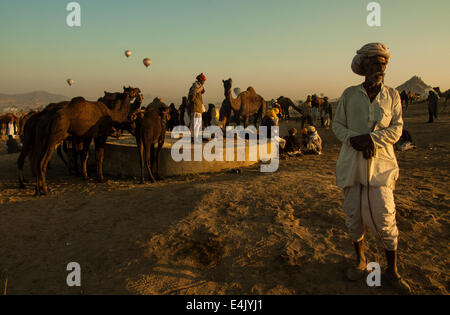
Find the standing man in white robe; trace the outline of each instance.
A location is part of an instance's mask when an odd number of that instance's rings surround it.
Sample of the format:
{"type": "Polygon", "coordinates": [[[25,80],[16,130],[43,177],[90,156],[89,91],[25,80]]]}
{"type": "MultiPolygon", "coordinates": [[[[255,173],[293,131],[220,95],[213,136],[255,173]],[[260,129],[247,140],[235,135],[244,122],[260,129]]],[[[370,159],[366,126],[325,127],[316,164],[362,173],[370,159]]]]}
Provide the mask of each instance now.
{"type": "Polygon", "coordinates": [[[345,271],[347,279],[355,281],[364,277],[368,261],[365,259],[363,243],[366,225],[377,234],[384,247],[388,265],[383,277],[394,287],[406,292],[411,290],[407,282],[399,275],[397,267],[397,257],[398,231],[396,223],[396,215],[393,191],[399,174],[399,170],[393,147],[401,136],[403,124],[401,100],[398,91],[383,84],[386,68],[391,56],[387,47],[380,43],[371,43],[364,46],[359,50],[353,60],[352,69],[358,75],[365,76],[365,83],[347,88],[343,93],[338,103],[332,126],[333,131],[342,144],[336,168],[337,185],[343,189],[344,193],[343,209],[345,213],[348,232],[353,241],[358,263],[345,271]]]}
{"type": "Polygon", "coordinates": [[[206,80],[206,76],[202,73],[196,77],[196,81],[192,86],[189,91],[188,98],[188,104],[190,111],[191,115],[190,120],[190,125],[191,135],[193,142],[199,141],[200,142],[203,140],[199,140],[202,127],[202,113],[206,112],[202,99],[202,94],[205,94],[204,84],[206,80]]]}

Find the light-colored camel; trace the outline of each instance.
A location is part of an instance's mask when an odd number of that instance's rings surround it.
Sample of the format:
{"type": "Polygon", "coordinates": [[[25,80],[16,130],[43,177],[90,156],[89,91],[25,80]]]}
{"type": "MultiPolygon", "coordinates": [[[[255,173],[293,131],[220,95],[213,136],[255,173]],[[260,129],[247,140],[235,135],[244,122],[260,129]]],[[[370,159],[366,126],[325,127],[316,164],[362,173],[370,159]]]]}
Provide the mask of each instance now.
{"type": "Polygon", "coordinates": [[[255,125],[256,126],[257,122],[262,119],[266,109],[266,103],[263,97],[257,94],[253,88],[249,86],[246,91],[242,92],[234,99],[232,95],[232,80],[231,78],[227,80],[223,80],[223,82],[225,93],[225,99],[220,110],[220,118],[221,124],[224,128],[229,122],[233,112],[237,125],[240,125],[241,118],[244,122],[244,128],[248,127],[249,118],[253,116],[255,125]]]}

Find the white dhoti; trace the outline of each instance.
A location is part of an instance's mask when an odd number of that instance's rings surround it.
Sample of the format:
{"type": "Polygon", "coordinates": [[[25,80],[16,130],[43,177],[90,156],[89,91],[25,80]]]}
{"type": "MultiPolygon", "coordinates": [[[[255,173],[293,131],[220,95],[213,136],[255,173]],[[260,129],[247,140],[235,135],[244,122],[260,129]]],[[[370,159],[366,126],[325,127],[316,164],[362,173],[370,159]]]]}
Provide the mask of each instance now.
{"type": "Polygon", "coordinates": [[[346,225],[350,236],[354,242],[360,241],[364,238],[365,232],[364,226],[367,226],[376,234],[377,238],[381,238],[384,245],[385,249],[392,251],[397,249],[398,239],[398,231],[395,217],[396,213],[393,193],[392,189],[385,186],[377,187],[370,187],[369,190],[363,185],[358,184],[350,187],[344,188],[344,198],[343,209],[346,216],[346,225]],[[369,199],[370,201],[370,210],[369,207],[369,199]]]}
{"type": "Polygon", "coordinates": [[[202,123],[202,114],[200,113],[193,113],[191,117],[191,125],[190,123],[191,136],[195,138],[193,139],[198,139],[201,137],[202,123]]]}

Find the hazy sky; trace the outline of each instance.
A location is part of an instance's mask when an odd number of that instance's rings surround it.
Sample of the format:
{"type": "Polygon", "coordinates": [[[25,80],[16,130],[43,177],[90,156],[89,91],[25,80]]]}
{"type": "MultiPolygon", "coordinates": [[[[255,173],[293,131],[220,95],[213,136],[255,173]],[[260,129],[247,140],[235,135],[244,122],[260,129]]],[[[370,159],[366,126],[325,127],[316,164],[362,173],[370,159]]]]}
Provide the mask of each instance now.
{"type": "Polygon", "coordinates": [[[449,0],[391,0],[377,1],[381,6],[381,27],[369,27],[366,22],[368,1],[364,0],[269,0],[130,0],[126,1],[104,0],[78,0],[81,7],[81,27],[70,28],[66,23],[68,0],[0,0],[0,93],[21,93],[40,90],[71,96],[98,97],[104,90],[117,91],[124,85],[137,86],[146,94],[180,99],[188,90],[198,73],[204,72],[207,78],[204,102],[217,102],[223,99],[222,79],[233,78],[234,86],[243,90],[250,86],[268,100],[282,95],[301,100],[311,93],[324,93],[333,98],[339,96],[345,87],[361,82],[362,78],[351,72],[350,64],[356,50],[366,43],[378,41],[385,43],[391,50],[392,58],[387,71],[386,84],[395,87],[417,74],[428,84],[446,89],[450,88],[449,0]],[[142,63],[144,57],[152,58],[152,65],[148,70],[142,63]],[[128,59],[123,55],[127,48],[134,54],[128,59]],[[70,77],[77,82],[70,88],[66,82],[70,77]]]}

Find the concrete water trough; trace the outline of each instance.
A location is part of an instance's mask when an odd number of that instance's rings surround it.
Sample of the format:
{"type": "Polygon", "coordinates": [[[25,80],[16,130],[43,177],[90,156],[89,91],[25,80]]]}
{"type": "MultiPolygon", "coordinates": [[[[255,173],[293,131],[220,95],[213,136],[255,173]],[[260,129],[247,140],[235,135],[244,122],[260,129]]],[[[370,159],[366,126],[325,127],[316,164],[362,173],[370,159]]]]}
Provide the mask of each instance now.
{"type": "MultiPolygon", "coordinates": [[[[255,143],[242,139],[222,139],[223,143],[221,144],[219,139],[214,140],[197,144],[190,144],[190,138],[185,138],[184,142],[179,139],[172,139],[170,132],[167,132],[165,142],[161,152],[160,161],[160,175],[163,177],[181,175],[216,172],[254,165],[262,160],[270,164],[269,160],[272,152],[276,152],[275,146],[268,142],[263,141],[255,143]],[[232,148],[227,150],[227,145],[232,148]],[[178,149],[173,152],[174,147],[178,149]],[[182,154],[184,158],[180,160],[182,154]]],[[[134,137],[126,134],[119,139],[110,138],[106,144],[105,148],[103,168],[103,174],[121,177],[140,177],[140,163],[138,151],[134,137]]],[[[93,145],[90,150],[88,163],[90,168],[95,165],[95,151],[93,145]]],[[[55,153],[52,158],[52,163],[59,164],[63,164],[55,153]]],[[[145,174],[147,179],[147,170],[145,174]]]]}

